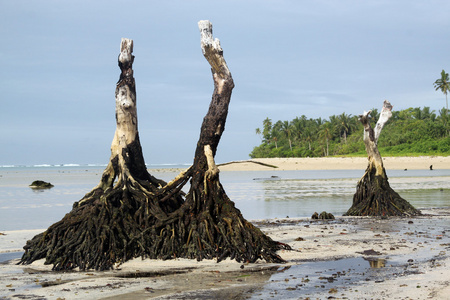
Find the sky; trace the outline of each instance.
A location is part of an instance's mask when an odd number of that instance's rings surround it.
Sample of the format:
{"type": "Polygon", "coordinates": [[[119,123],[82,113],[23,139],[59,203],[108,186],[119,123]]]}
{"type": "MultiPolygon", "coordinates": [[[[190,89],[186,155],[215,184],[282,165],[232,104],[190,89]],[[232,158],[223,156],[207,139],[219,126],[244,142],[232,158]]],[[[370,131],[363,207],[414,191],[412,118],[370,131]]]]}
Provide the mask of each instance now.
{"type": "Polygon", "coordinates": [[[343,113],[357,115],[372,108],[380,109],[385,98],[391,102],[395,110],[427,106],[436,112],[445,106],[445,96],[432,85],[443,69],[450,69],[450,1],[349,1],[302,1],[264,0],[190,1],[42,0],[38,1],[0,0],[0,90],[0,165],[67,164],[107,164],[115,128],[115,86],[120,74],[117,62],[122,37],[133,39],[135,60],[133,65],[136,84],[139,134],[146,164],[173,164],[192,163],[202,121],[211,100],[213,84],[210,68],[201,51],[198,20],[210,20],[213,25],[213,36],[219,39],[235,83],[225,129],[216,156],[216,163],[248,159],[250,151],[262,141],[255,132],[265,118],[290,121],[296,117],[325,118],[343,113]]]}

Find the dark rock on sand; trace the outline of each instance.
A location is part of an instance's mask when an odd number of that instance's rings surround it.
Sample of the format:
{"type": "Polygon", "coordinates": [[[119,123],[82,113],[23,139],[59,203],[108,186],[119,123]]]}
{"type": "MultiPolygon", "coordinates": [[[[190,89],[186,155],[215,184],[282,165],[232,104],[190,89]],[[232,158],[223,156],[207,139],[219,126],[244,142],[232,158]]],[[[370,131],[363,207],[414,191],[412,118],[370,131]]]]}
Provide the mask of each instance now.
{"type": "Polygon", "coordinates": [[[314,219],[319,219],[323,220],[328,219],[333,219],[331,220],[335,219],[334,215],[330,213],[328,213],[325,211],[324,211],[320,213],[320,215],[316,212],[313,214],[311,218],[314,219]]]}
{"type": "Polygon", "coordinates": [[[39,180],[35,180],[37,181],[33,181],[31,185],[29,185],[31,188],[36,189],[49,189],[55,186],[51,184],[51,183],[39,180]]]}

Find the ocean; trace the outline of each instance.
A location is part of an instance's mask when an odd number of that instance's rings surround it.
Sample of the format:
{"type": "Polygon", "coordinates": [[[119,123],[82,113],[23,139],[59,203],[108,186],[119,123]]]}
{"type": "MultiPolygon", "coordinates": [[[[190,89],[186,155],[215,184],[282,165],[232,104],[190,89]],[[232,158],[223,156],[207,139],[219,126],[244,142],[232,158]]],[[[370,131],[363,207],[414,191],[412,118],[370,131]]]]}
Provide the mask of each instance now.
{"type": "MultiPolygon", "coordinates": [[[[236,206],[247,220],[280,218],[309,217],[315,212],[326,211],[340,217],[350,208],[358,179],[364,174],[364,170],[317,170],[287,171],[272,170],[268,171],[221,171],[220,180],[229,198],[235,202],[236,206]]],[[[0,166],[0,231],[11,230],[44,229],[58,221],[71,210],[72,204],[80,199],[99,183],[105,165],[88,165],[66,164],[68,165],[0,166]],[[33,190],[28,186],[35,180],[42,180],[52,183],[54,188],[46,190],[33,190]]],[[[443,170],[387,170],[390,186],[417,208],[450,207],[450,169],[443,170]]],[[[179,168],[187,168],[187,165],[169,165],[149,165],[149,171],[154,177],[169,181],[179,173],[179,168]]]]}

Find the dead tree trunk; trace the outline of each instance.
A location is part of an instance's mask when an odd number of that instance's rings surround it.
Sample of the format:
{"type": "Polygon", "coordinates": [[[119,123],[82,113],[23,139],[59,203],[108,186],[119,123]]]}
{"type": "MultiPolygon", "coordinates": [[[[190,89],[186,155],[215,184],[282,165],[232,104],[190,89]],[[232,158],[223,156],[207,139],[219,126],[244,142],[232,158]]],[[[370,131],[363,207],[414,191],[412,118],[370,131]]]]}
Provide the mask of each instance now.
{"type": "Polygon", "coordinates": [[[203,121],[200,136],[196,150],[192,173],[192,183],[184,205],[188,211],[184,218],[189,224],[188,229],[190,237],[187,242],[187,257],[207,258],[218,257],[219,260],[229,257],[238,261],[253,262],[260,258],[270,262],[284,262],[275,252],[280,249],[291,249],[288,245],[275,242],[250,223],[244,219],[240,212],[226,194],[219,180],[219,171],[215,164],[214,159],[220,139],[224,130],[231,94],[234,84],[231,74],[223,57],[223,52],[218,39],[213,40],[212,33],[212,24],[208,21],[199,21],[199,27],[201,34],[201,45],[203,53],[211,68],[214,84],[214,90],[209,110],[203,121]]]}
{"type": "Polygon", "coordinates": [[[234,84],[223,56],[219,41],[212,39],[212,24],[208,21],[199,22],[202,50],[212,69],[214,84],[214,91],[209,110],[203,122],[194,160],[193,166],[168,183],[151,176],[146,170],[137,128],[136,97],[132,66],[134,58],[132,54],[133,42],[127,39],[122,40],[119,64],[121,75],[116,87],[116,115],[117,127],[111,147],[111,157],[98,186],[73,205],[73,209],[60,221],[52,225],[44,232],[36,236],[24,246],[25,252],[19,263],[26,264],[45,257],[45,264],[53,264],[53,270],[67,270],[72,268],[106,270],[135,257],[168,259],[177,257],[221,260],[228,257],[245,262],[253,262],[260,258],[270,262],[284,262],[275,252],[280,249],[291,249],[288,245],[273,241],[245,219],[227,196],[219,180],[218,169],[215,165],[214,158],[220,138],[224,130],[231,94],[234,84]],[[190,179],[191,185],[188,195],[184,194],[181,190],[190,179]]]}
{"type": "Polygon", "coordinates": [[[379,119],[374,130],[371,127],[369,121],[371,111],[365,112],[360,116],[360,120],[364,126],[364,140],[366,151],[368,155],[368,166],[363,177],[358,181],[356,193],[354,194],[352,207],[347,211],[345,215],[350,216],[404,216],[419,215],[420,211],[415,209],[411,204],[402,198],[390,187],[381,156],[378,150],[377,142],[382,129],[392,115],[391,111],[393,106],[385,99],[379,119]]]}
{"type": "Polygon", "coordinates": [[[285,262],[282,258],[275,253],[280,249],[291,249],[288,245],[283,244],[273,241],[245,219],[226,194],[219,180],[219,170],[215,164],[214,158],[221,137],[225,127],[229,104],[234,83],[230,72],[223,57],[223,52],[218,39],[213,40],[212,33],[212,24],[208,21],[199,21],[199,27],[201,34],[201,45],[204,56],[210,64],[214,83],[214,90],[209,109],[202,123],[200,135],[196,148],[194,162],[189,172],[179,175],[178,180],[189,178],[192,182],[184,203],[180,209],[168,215],[165,220],[161,220],[161,227],[165,225],[159,237],[158,243],[166,242],[168,249],[155,248],[158,257],[167,258],[171,256],[190,258],[199,260],[215,258],[219,261],[229,257],[239,262],[254,262],[258,259],[264,259],[269,262],[285,262]]]}
{"type": "MultiPolygon", "coordinates": [[[[167,183],[152,176],[147,172],[139,139],[137,120],[135,83],[132,66],[134,59],[133,52],[133,41],[128,39],[122,39],[118,61],[121,72],[115,91],[116,109],[116,121],[117,125],[111,147],[111,157],[99,184],[80,201],[74,203],[73,208],[62,220],[52,225],[44,232],[36,236],[25,245],[25,252],[20,263],[27,264],[45,257],[45,264],[53,264],[53,270],[65,270],[74,268],[103,270],[112,268],[114,265],[135,257],[150,255],[146,246],[150,240],[142,233],[156,223],[156,215],[161,214],[153,205],[160,188],[167,183]]],[[[181,193],[175,191],[164,203],[164,211],[170,212],[179,208],[183,201],[181,193]]]]}

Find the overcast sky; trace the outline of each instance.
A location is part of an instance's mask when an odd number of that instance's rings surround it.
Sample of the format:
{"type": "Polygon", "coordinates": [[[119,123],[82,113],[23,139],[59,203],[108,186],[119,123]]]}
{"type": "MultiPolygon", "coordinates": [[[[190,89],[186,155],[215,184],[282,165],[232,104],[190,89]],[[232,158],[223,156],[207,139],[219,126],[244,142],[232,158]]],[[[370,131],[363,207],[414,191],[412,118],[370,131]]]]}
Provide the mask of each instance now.
{"type": "Polygon", "coordinates": [[[266,117],[274,120],[289,120],[302,115],[313,118],[326,118],[343,113],[357,115],[373,107],[380,108],[384,99],[390,100],[395,110],[427,106],[437,111],[446,105],[444,95],[433,88],[433,82],[440,77],[441,70],[450,71],[450,1],[262,1],[116,1],[0,0],[0,89],[0,165],[16,164],[107,163],[115,127],[115,86],[120,73],[117,63],[121,38],[126,37],[134,40],[134,66],[137,91],[139,131],[146,163],[151,164],[192,162],[202,120],[208,109],[213,89],[210,67],[202,55],[197,21],[207,19],[213,23],[213,36],[220,39],[226,60],[235,82],[225,131],[220,142],[216,159],[217,163],[245,159],[261,139],[254,133],[266,117]]]}

